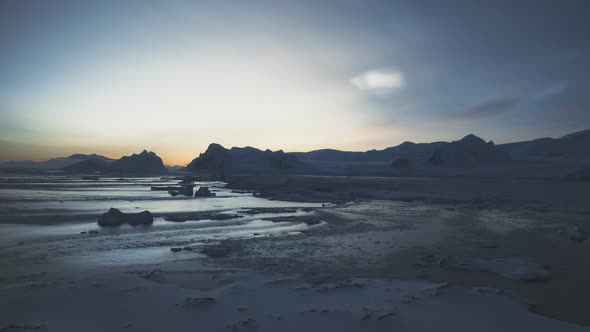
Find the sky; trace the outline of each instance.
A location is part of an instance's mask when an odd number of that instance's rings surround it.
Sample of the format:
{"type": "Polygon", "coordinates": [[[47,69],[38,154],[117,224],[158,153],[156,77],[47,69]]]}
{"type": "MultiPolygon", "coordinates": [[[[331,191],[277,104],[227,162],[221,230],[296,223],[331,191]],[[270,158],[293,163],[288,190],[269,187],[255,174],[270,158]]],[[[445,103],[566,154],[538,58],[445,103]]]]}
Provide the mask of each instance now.
{"type": "Polygon", "coordinates": [[[62,1],[4,0],[0,2],[0,160],[40,160],[77,153],[97,153],[116,158],[146,149],[156,152],[168,164],[185,165],[213,142],[227,146],[252,146],[271,150],[304,151],[323,148],[360,151],[394,146],[405,141],[424,142],[459,139],[470,132],[498,144],[544,137],[555,137],[590,128],[590,0],[454,1],[292,0],[252,1],[62,1]]]}

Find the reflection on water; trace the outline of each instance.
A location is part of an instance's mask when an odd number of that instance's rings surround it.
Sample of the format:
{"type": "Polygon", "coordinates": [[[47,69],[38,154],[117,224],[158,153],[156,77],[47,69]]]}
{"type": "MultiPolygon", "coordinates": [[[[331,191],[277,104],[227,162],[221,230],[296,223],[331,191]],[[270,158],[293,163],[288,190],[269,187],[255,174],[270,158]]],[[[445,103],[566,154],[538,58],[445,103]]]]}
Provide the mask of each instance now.
{"type": "Polygon", "coordinates": [[[316,204],[274,201],[253,197],[251,193],[236,192],[223,188],[224,182],[196,182],[196,189],[201,186],[208,186],[218,196],[210,198],[194,198],[182,196],[172,197],[165,191],[150,191],[152,185],[171,186],[178,184],[178,180],[172,180],[157,178],[142,178],[118,180],[114,178],[102,178],[97,181],[81,181],[77,178],[59,177],[44,177],[40,176],[32,181],[31,177],[24,178],[19,183],[18,178],[5,176],[0,178],[0,221],[6,223],[5,217],[11,215],[30,215],[83,213],[102,213],[112,207],[117,208],[125,212],[133,212],[137,210],[148,210],[154,213],[159,213],[201,211],[215,211],[244,208],[265,207],[293,207],[316,206],[316,204]]]}
{"type": "Polygon", "coordinates": [[[112,249],[112,250],[100,252],[87,252],[76,255],[67,256],[62,258],[61,261],[69,264],[102,266],[107,265],[119,265],[123,266],[152,264],[169,260],[175,258],[168,248],[160,247],[148,247],[146,248],[112,249]]]}
{"type": "Polygon", "coordinates": [[[200,256],[198,252],[172,253],[169,249],[174,246],[198,246],[208,242],[234,238],[276,236],[284,234],[293,234],[312,227],[322,227],[322,225],[309,226],[300,222],[272,222],[273,217],[314,214],[303,207],[317,207],[319,204],[275,201],[254,197],[251,193],[235,192],[224,188],[224,182],[197,182],[195,186],[208,186],[218,196],[209,198],[173,197],[164,191],[151,191],[151,185],[173,186],[179,181],[163,178],[102,178],[94,182],[61,176],[30,176],[26,177],[6,176],[0,178],[0,262],[4,265],[17,264],[20,259],[29,258],[45,262],[57,261],[75,264],[117,265],[144,264],[200,256]],[[184,222],[165,221],[162,217],[156,217],[153,226],[127,226],[103,228],[97,226],[95,217],[112,207],[117,208],[125,212],[148,210],[156,215],[175,212],[196,212],[213,211],[240,215],[240,217],[226,220],[191,220],[184,222]],[[243,208],[291,208],[291,211],[273,211],[279,213],[243,214],[243,208]]]}

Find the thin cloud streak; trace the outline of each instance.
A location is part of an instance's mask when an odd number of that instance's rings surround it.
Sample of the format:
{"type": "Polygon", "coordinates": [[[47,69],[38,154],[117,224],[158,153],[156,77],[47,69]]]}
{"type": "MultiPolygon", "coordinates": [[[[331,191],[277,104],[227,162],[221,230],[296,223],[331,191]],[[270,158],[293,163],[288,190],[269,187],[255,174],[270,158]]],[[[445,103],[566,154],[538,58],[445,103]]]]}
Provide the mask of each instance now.
{"type": "Polygon", "coordinates": [[[510,111],[518,105],[519,101],[514,98],[498,98],[486,101],[485,101],[459,112],[451,114],[447,117],[447,120],[456,121],[470,121],[479,119],[484,118],[491,117],[510,111]]]}
{"type": "Polygon", "coordinates": [[[561,81],[563,82],[558,82],[536,93],[532,96],[532,101],[536,101],[557,95],[561,94],[567,90],[569,86],[569,82],[561,81]]]}

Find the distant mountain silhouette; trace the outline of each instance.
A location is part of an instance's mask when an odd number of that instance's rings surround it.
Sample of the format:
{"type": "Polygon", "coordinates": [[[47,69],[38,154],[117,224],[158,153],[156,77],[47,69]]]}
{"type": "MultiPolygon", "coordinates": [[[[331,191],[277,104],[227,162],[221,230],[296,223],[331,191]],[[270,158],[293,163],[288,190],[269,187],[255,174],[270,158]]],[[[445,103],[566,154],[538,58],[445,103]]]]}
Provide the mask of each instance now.
{"type": "Polygon", "coordinates": [[[579,160],[590,160],[590,129],[569,134],[557,139],[549,138],[542,138],[529,141],[519,142],[504,144],[498,146],[501,150],[507,152],[514,160],[552,160],[556,161],[579,160]]]}
{"type": "MultiPolygon", "coordinates": [[[[262,173],[315,174],[360,176],[480,176],[544,177],[578,179],[588,179],[590,166],[590,129],[566,135],[558,139],[544,138],[528,141],[496,145],[470,134],[457,141],[424,143],[407,142],[380,150],[357,152],[324,149],[307,152],[286,153],[282,151],[261,150],[252,147],[234,148],[228,149],[218,144],[210,144],[206,151],[190,162],[185,168],[173,167],[171,171],[187,171],[198,173],[219,174],[262,173]]],[[[43,162],[22,161],[0,164],[4,170],[38,170],[61,169],[65,171],[79,173],[99,173],[142,175],[162,174],[168,171],[156,153],[145,151],[115,160],[94,154],[90,155],[76,154],[62,158],[56,158],[43,162]]]]}
{"type": "Polygon", "coordinates": [[[186,169],[190,171],[202,171],[214,173],[241,172],[269,172],[292,169],[301,165],[296,156],[284,153],[282,150],[276,151],[267,150],[263,151],[252,147],[236,148],[227,149],[220,145],[214,143],[209,145],[206,151],[193,160],[187,165],[186,169]]]}
{"type": "Polygon", "coordinates": [[[431,164],[437,166],[463,168],[482,166],[504,165],[510,163],[510,156],[505,152],[497,148],[492,141],[487,143],[482,139],[472,134],[463,137],[461,140],[448,143],[437,144],[428,161],[431,164]]]}
{"type": "Polygon", "coordinates": [[[160,174],[168,172],[167,168],[164,165],[162,159],[153,152],[144,150],[139,154],[134,154],[130,156],[125,156],[109,165],[108,169],[108,173],[132,174],[148,175],[153,174],[160,174]]]}
{"type": "Polygon", "coordinates": [[[332,162],[357,164],[362,163],[386,163],[390,164],[395,160],[403,159],[409,164],[405,167],[416,165],[454,167],[475,167],[481,165],[491,165],[508,163],[510,159],[508,154],[500,150],[491,142],[487,143],[482,139],[470,133],[459,141],[447,142],[419,143],[405,142],[397,146],[387,148],[383,150],[371,150],[364,152],[348,152],[328,149],[312,151],[305,153],[294,153],[301,161],[318,165],[332,162]]]}
{"type": "Polygon", "coordinates": [[[95,158],[91,159],[84,160],[69,166],[63,168],[64,172],[65,171],[76,173],[85,173],[106,172],[109,167],[109,163],[102,159],[95,158]]]}
{"type": "Polygon", "coordinates": [[[331,149],[323,149],[307,152],[300,152],[288,153],[294,155],[302,161],[313,162],[356,162],[379,161],[390,160],[392,155],[384,150],[379,151],[377,150],[372,150],[365,152],[359,152],[343,151],[331,149]]]}
{"type": "Polygon", "coordinates": [[[485,175],[490,176],[513,175],[519,177],[539,176],[552,177],[564,177],[568,174],[581,174],[580,167],[585,167],[585,161],[590,160],[590,130],[570,134],[558,139],[548,138],[524,142],[496,145],[491,141],[487,142],[476,135],[470,134],[457,141],[447,142],[417,143],[407,142],[380,150],[371,150],[363,152],[355,152],[324,149],[307,152],[295,152],[291,153],[264,151],[251,147],[227,149],[218,144],[211,144],[206,151],[196,158],[187,166],[187,170],[194,172],[225,173],[250,173],[279,172],[299,174],[368,175],[409,175],[472,176],[485,175]]]}
{"type": "Polygon", "coordinates": [[[55,158],[45,161],[11,161],[4,163],[0,164],[0,168],[15,169],[28,169],[51,170],[55,170],[64,168],[82,161],[94,159],[98,159],[108,163],[113,161],[113,160],[104,156],[95,154],[74,154],[67,157],[63,157],[55,158]]]}
{"type": "Polygon", "coordinates": [[[208,146],[207,150],[189,163],[186,168],[190,170],[196,170],[211,171],[229,169],[232,165],[231,166],[232,161],[229,155],[229,151],[219,144],[213,143],[208,146]]]}
{"type": "Polygon", "coordinates": [[[99,159],[105,161],[110,162],[108,161],[113,161],[113,159],[105,157],[101,155],[95,154],[72,154],[71,156],[67,157],[66,158],[66,159],[83,160],[99,159]]]}
{"type": "Polygon", "coordinates": [[[107,162],[102,159],[97,158],[84,160],[72,165],[63,168],[64,171],[76,173],[98,173],[118,174],[141,175],[154,175],[168,172],[161,159],[154,153],[145,150],[139,154],[134,154],[130,156],[125,156],[118,160],[107,162]]]}

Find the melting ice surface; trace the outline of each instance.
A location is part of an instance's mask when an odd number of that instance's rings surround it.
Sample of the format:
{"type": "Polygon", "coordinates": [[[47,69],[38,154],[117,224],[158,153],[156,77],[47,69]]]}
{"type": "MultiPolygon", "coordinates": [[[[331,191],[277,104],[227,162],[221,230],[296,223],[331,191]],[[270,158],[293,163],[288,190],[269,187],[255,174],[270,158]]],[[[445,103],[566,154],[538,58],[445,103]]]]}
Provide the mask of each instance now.
{"type": "Polygon", "coordinates": [[[196,190],[200,186],[208,186],[218,196],[209,198],[172,197],[165,191],[151,191],[150,186],[174,186],[180,181],[167,178],[101,178],[97,180],[83,180],[78,177],[54,176],[2,176],[0,180],[0,254],[6,264],[15,263],[23,257],[80,264],[120,265],[156,263],[162,261],[185,258],[200,254],[188,252],[171,253],[169,248],[175,246],[197,246],[206,242],[235,238],[292,234],[321,225],[311,226],[297,222],[273,222],[272,217],[312,214],[304,207],[317,207],[319,204],[277,201],[254,197],[251,193],[235,192],[225,188],[223,182],[196,182],[196,190]],[[103,228],[96,225],[97,216],[112,207],[127,212],[148,210],[157,215],[179,212],[208,212],[237,214],[243,217],[224,220],[189,220],[185,222],[171,222],[157,216],[152,226],[127,226],[103,228]],[[288,208],[292,211],[281,211],[277,213],[245,214],[243,208],[288,208]],[[99,234],[81,234],[95,229],[99,234]]]}

